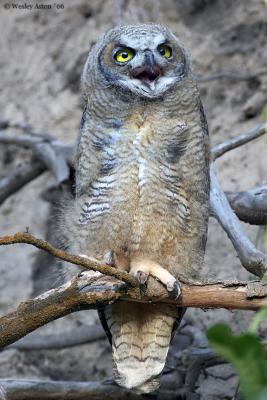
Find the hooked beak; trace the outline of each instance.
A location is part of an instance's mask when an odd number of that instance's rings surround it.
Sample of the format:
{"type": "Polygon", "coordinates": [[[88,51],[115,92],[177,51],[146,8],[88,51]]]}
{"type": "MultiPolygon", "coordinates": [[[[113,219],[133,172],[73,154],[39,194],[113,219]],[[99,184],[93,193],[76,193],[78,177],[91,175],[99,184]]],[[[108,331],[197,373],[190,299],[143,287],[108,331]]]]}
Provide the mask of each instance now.
{"type": "Polygon", "coordinates": [[[145,55],[145,61],[143,65],[139,67],[134,68],[130,73],[130,76],[135,79],[138,79],[143,83],[150,86],[154,86],[156,80],[162,75],[162,71],[160,67],[155,63],[155,60],[152,52],[147,52],[145,55]]]}

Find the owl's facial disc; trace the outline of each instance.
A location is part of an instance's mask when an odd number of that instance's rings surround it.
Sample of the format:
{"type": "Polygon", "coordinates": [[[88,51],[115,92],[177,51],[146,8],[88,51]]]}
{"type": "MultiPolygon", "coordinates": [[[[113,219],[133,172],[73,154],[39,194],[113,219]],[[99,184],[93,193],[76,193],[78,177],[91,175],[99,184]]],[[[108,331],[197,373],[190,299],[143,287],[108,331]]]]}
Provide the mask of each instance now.
{"type": "Polygon", "coordinates": [[[118,73],[116,82],[119,86],[132,92],[139,96],[153,99],[161,97],[168,89],[172,87],[183,78],[185,69],[183,61],[177,48],[174,50],[171,44],[161,41],[160,43],[156,43],[150,48],[139,48],[131,46],[121,46],[115,49],[113,56],[115,62],[118,67],[117,71],[118,73]]]}

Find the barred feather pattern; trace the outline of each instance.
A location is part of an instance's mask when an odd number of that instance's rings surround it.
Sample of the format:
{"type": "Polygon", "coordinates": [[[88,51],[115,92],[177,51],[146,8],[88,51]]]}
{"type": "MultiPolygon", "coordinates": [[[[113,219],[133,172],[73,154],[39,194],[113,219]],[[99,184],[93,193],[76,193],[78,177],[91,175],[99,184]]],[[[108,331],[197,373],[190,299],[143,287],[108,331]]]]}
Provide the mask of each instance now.
{"type": "Polygon", "coordinates": [[[156,306],[152,304],[144,304],[120,302],[114,305],[106,307],[104,312],[108,326],[112,336],[112,345],[115,379],[118,384],[126,388],[131,389],[140,394],[155,391],[159,386],[159,379],[165,364],[171,338],[174,323],[178,315],[177,308],[165,305],[156,306]]]}

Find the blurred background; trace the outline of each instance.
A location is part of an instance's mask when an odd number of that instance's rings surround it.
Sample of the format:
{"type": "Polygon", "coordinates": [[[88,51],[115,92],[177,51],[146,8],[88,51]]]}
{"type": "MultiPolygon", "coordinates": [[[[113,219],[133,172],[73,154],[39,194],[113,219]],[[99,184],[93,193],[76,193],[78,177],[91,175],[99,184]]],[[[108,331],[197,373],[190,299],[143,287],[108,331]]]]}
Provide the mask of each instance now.
{"type": "MultiPolygon", "coordinates": [[[[0,125],[7,121],[14,125],[30,125],[33,132],[52,135],[67,144],[75,143],[79,128],[81,113],[80,75],[90,47],[104,31],[117,24],[155,21],[168,25],[184,43],[191,55],[194,73],[199,79],[199,86],[208,120],[212,145],[222,142],[250,129],[263,121],[262,111],[267,102],[267,6],[263,0],[165,0],[161,2],[150,0],[85,0],[29,1],[33,9],[15,9],[12,4],[26,4],[19,1],[0,0],[0,44],[1,48],[0,67],[0,125]],[[265,73],[257,73],[265,69],[265,73]]],[[[100,380],[112,376],[111,353],[106,338],[92,343],[61,350],[22,351],[11,348],[0,353],[0,378],[32,378],[62,380],[100,380]]],[[[0,248],[0,314],[4,315],[22,301],[55,285],[59,275],[51,267],[49,259],[40,256],[35,248],[25,245],[16,245],[11,247],[0,248]]],[[[0,207],[0,235],[22,231],[28,226],[31,233],[39,237],[46,237],[48,230],[48,223],[51,219],[51,202],[57,194],[57,183],[50,172],[46,172],[6,200],[0,207]]],[[[267,139],[264,137],[223,156],[217,163],[218,174],[224,190],[235,191],[247,190],[262,184],[267,181],[267,139]]],[[[241,265],[229,240],[217,223],[211,218],[204,271],[204,275],[224,279],[237,278],[243,280],[251,278],[241,265]]],[[[189,331],[205,343],[205,330],[217,321],[229,321],[235,331],[240,331],[246,327],[252,312],[188,310],[181,331],[186,338],[189,331]]],[[[237,382],[230,366],[212,368],[200,377],[197,390],[205,400],[232,398],[237,382]]],[[[73,332],[81,327],[98,323],[96,312],[89,311],[71,315],[38,330],[42,334],[73,332]]],[[[5,176],[17,165],[30,158],[30,151],[17,146],[0,144],[0,178],[5,176]]],[[[263,251],[262,232],[259,228],[244,225],[251,239],[263,251]]],[[[21,133],[15,128],[8,128],[11,133],[21,133]]]]}

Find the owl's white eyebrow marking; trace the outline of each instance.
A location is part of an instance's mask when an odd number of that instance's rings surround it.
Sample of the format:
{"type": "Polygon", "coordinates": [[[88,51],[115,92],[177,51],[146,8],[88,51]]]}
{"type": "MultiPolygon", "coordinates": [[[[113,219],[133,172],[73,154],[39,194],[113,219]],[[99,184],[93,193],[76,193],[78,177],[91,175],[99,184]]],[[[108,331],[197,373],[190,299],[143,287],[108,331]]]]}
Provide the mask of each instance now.
{"type": "Polygon", "coordinates": [[[142,36],[137,35],[136,37],[132,37],[129,35],[122,35],[120,39],[121,42],[126,44],[127,46],[132,48],[135,49],[145,50],[147,48],[153,49],[155,48],[161,43],[166,41],[166,37],[161,33],[157,34],[159,35],[153,36],[151,37],[146,35],[142,36]]]}

